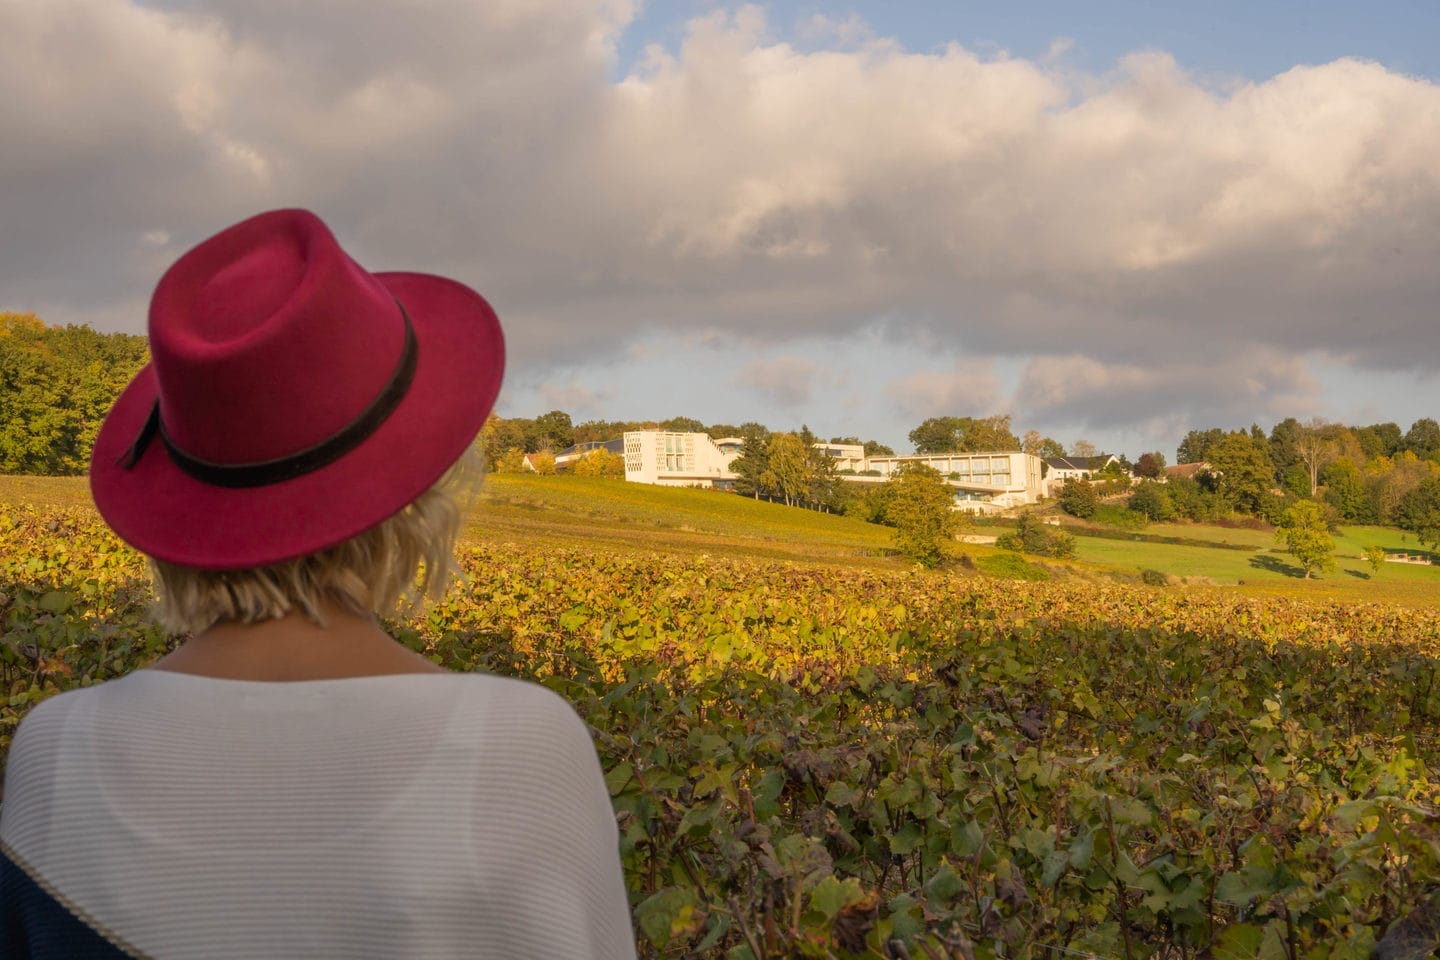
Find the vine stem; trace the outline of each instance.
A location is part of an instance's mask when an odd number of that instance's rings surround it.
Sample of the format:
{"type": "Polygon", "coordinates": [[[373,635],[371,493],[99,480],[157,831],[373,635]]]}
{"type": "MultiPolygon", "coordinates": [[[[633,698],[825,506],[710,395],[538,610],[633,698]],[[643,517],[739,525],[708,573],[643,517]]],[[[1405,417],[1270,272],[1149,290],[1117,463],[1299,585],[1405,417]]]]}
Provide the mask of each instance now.
{"type": "Polygon", "coordinates": [[[1113,875],[1120,907],[1120,924],[1125,955],[1126,960],[1134,960],[1129,928],[1127,894],[1123,881],[1119,878],[1119,852],[1114,829],[1111,800],[1107,795],[1105,803],[1105,814],[1109,843],[1116,871],[1113,875]]]}

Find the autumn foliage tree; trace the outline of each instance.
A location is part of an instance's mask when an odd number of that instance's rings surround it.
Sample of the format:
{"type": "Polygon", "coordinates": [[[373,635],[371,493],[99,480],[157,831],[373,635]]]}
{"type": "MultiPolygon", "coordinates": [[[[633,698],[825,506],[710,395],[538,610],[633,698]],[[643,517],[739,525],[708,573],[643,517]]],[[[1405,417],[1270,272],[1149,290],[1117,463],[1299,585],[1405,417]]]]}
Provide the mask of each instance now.
{"type": "Polygon", "coordinates": [[[1311,500],[1299,500],[1288,508],[1282,515],[1276,531],[1276,542],[1301,564],[1307,579],[1315,572],[1334,569],[1336,565],[1333,555],[1335,544],[1329,533],[1323,509],[1319,503],[1311,500]]]}
{"type": "Polygon", "coordinates": [[[103,418],[123,387],[149,358],[146,340],[141,335],[102,334],[83,326],[49,327],[33,314],[0,313],[0,472],[35,474],[80,474],[86,469],[92,445],[103,418]]]}
{"type": "Polygon", "coordinates": [[[954,510],[954,493],[939,472],[922,464],[907,464],[890,483],[890,494],[885,507],[885,522],[895,527],[895,545],[902,555],[926,567],[935,566],[944,560],[946,543],[952,542],[964,519],[954,510]]]}
{"type": "Polygon", "coordinates": [[[595,448],[575,461],[571,471],[578,476],[609,477],[625,477],[624,457],[603,448],[595,448]]]}

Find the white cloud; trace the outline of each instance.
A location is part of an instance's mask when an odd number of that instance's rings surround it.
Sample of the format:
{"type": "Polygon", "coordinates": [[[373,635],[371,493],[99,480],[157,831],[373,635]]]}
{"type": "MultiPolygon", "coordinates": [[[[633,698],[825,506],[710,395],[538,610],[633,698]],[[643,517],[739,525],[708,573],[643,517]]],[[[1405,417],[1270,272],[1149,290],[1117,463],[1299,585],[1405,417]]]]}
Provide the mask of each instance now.
{"type": "Polygon", "coordinates": [[[1098,428],[1140,425],[1166,412],[1183,414],[1183,420],[1194,423],[1234,425],[1268,417],[1280,419],[1296,410],[1316,409],[1320,399],[1320,384],[1302,360],[1272,351],[1263,351],[1215,365],[1182,359],[1163,366],[1105,362],[1083,355],[1037,357],[1025,364],[1013,403],[1024,417],[1098,428]]]}
{"type": "MultiPolygon", "coordinates": [[[[284,4],[274,0],[53,0],[0,5],[0,60],[8,64],[0,171],[0,308],[37,309],[54,322],[86,320],[138,330],[157,274],[174,254],[207,233],[260,208],[303,203],[325,216],[364,264],[463,277],[493,300],[507,324],[515,367],[538,371],[625,352],[649,333],[699,331],[783,351],[793,341],[850,337],[882,316],[893,338],[937,344],[933,356],[1036,356],[1016,403],[1110,423],[1304,403],[1315,394],[1298,357],[1315,350],[1367,369],[1432,370],[1440,360],[1440,228],[1440,85],[1355,59],[1297,68],[1262,82],[1216,87],[1193,79],[1165,53],[1136,53],[1101,77],[1070,71],[1062,43],[1039,61],[983,57],[956,45],[917,55],[851,21],[809,21],[801,39],[830,48],[802,50],[782,40],[756,6],[695,19],[675,54],[656,49],[620,83],[613,82],[615,44],[635,6],[615,0],[536,0],[284,4]]],[[[920,373],[890,391],[905,412],[991,412],[1004,402],[994,384],[960,388],[944,376],[920,373]]],[[[791,399],[810,390],[810,373],[785,382],[764,365],[745,371],[791,399]]]]}
{"type": "Polygon", "coordinates": [[[913,422],[936,416],[987,416],[1003,412],[1004,400],[992,365],[989,361],[968,359],[959,362],[949,371],[921,370],[893,380],[885,385],[885,392],[894,403],[899,414],[913,422]]]}
{"type": "Polygon", "coordinates": [[[734,381],[737,385],[757,390],[768,400],[775,405],[788,408],[799,406],[810,399],[814,380],[822,369],[816,361],[794,356],[780,356],[771,358],[753,360],[739,370],[734,381]]]}
{"type": "Polygon", "coordinates": [[[604,418],[606,402],[611,398],[611,391],[604,389],[593,389],[580,383],[571,382],[559,384],[549,383],[542,384],[539,389],[540,395],[549,409],[561,409],[582,419],[588,417],[604,418]]]}

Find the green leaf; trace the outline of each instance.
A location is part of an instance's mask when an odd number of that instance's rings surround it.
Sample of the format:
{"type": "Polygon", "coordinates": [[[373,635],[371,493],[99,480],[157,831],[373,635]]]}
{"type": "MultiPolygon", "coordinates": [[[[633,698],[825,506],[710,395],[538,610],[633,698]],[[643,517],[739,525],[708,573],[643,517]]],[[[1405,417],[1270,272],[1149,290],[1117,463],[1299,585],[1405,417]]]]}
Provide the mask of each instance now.
{"type": "Polygon", "coordinates": [[[1042,885],[1048,888],[1053,888],[1065,871],[1068,862],[1067,853],[1053,850],[1045,855],[1043,862],[1041,881],[1042,885]]]}
{"type": "Polygon", "coordinates": [[[74,602],[74,597],[66,591],[48,591],[42,595],[38,603],[41,609],[51,613],[58,614],[63,613],[70,609],[74,602]]]}
{"type": "MultiPolygon", "coordinates": [[[[922,916],[919,902],[909,894],[899,894],[889,902],[890,918],[894,935],[904,941],[908,941],[925,931],[925,923],[922,916]]],[[[949,870],[948,865],[941,867],[942,871],[949,870]]],[[[949,900],[946,896],[943,900],[949,900]]]]}
{"type": "Polygon", "coordinates": [[[662,948],[669,944],[674,935],[685,930],[693,915],[696,903],[692,891],[673,886],[662,889],[637,905],[634,912],[635,919],[647,938],[658,947],[662,948]]]}
{"type": "Polygon", "coordinates": [[[933,903],[937,905],[947,904],[952,899],[966,889],[966,883],[954,870],[949,864],[945,863],[939,868],[925,885],[925,896],[933,903]]]}
{"type": "Polygon", "coordinates": [[[627,763],[622,763],[609,770],[605,775],[605,780],[609,793],[613,797],[619,795],[634,779],[632,766],[627,763]]]}
{"type": "Polygon", "coordinates": [[[836,780],[830,784],[827,789],[825,799],[827,804],[838,807],[852,807],[864,799],[864,794],[844,781],[836,780]]]}
{"type": "Polygon", "coordinates": [[[1215,960],[1253,960],[1258,954],[1264,934],[1263,927],[1251,924],[1236,924],[1225,928],[1211,945],[1211,954],[1215,960]]]}
{"type": "Polygon", "coordinates": [[[810,906],[821,913],[827,921],[832,921],[845,907],[864,899],[864,894],[858,879],[853,877],[841,881],[832,875],[821,880],[810,893],[810,906]]]}

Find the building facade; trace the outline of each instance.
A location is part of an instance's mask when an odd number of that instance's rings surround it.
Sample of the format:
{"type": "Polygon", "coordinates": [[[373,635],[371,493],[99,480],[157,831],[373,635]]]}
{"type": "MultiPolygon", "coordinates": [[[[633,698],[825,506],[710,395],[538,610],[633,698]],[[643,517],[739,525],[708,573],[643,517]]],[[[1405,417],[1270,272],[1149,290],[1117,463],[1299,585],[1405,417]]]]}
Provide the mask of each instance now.
{"type": "MultiPolygon", "coordinates": [[[[885,483],[907,464],[919,463],[937,470],[954,491],[957,509],[980,513],[998,512],[1038,501],[1045,493],[1040,458],[1017,451],[985,452],[879,457],[866,457],[862,445],[819,442],[814,446],[831,459],[840,479],[857,483],[885,483]]],[[[738,438],[712,439],[708,434],[664,431],[628,431],[622,436],[626,481],[658,485],[728,489],[738,476],[731,466],[740,455],[742,441],[738,438]]]]}
{"type": "Polygon", "coordinates": [[[955,492],[957,508],[978,513],[998,512],[1036,502],[1044,495],[1041,460],[1036,456],[1018,451],[999,451],[867,458],[865,462],[870,475],[843,478],[863,482],[883,482],[890,479],[907,464],[921,464],[938,471],[955,492]]]}
{"type": "Polygon", "coordinates": [[[626,481],[658,485],[726,489],[738,476],[729,467],[737,454],[725,452],[708,434],[662,431],[629,431],[623,437],[626,481]]]}

